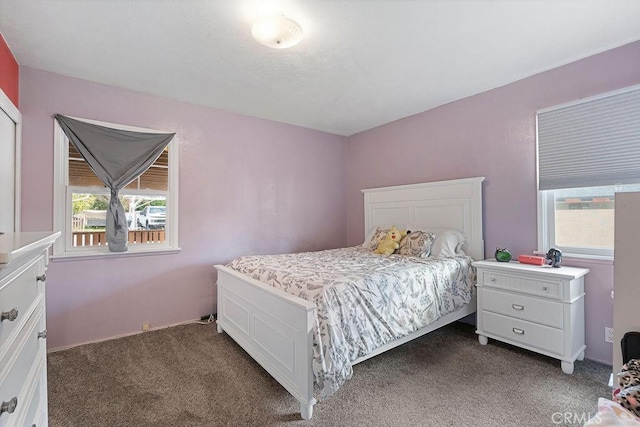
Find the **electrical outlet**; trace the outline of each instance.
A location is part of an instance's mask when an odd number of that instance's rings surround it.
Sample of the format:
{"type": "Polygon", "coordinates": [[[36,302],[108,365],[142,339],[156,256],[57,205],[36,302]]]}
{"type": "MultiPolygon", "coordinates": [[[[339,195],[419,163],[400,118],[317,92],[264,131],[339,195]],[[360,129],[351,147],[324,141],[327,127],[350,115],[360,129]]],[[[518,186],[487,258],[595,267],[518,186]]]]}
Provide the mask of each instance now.
{"type": "Polygon", "coordinates": [[[148,331],[150,328],[150,324],[147,320],[147,322],[143,322],[142,327],[142,331],[148,331]]]}
{"type": "Polygon", "coordinates": [[[605,342],[609,343],[613,343],[613,328],[609,327],[605,327],[605,342]]]}

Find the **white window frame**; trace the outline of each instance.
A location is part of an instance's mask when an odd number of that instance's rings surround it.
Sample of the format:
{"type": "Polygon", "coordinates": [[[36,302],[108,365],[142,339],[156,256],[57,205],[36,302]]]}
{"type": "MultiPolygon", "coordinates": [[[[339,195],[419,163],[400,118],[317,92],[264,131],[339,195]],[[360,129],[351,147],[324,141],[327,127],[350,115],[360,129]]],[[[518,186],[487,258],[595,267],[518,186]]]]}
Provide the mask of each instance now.
{"type": "Polygon", "coordinates": [[[538,213],[537,217],[538,221],[538,254],[545,254],[551,247],[562,250],[563,256],[579,258],[585,258],[605,260],[613,260],[614,251],[612,249],[577,247],[565,247],[556,245],[555,232],[555,199],[553,189],[546,191],[538,191],[538,204],[537,202],[538,213]]]}
{"type": "MultiPolygon", "coordinates": [[[[61,238],[54,243],[53,250],[53,259],[63,259],[117,257],[158,254],[162,253],[175,253],[180,251],[178,236],[178,214],[179,210],[178,183],[178,142],[175,136],[169,144],[168,159],[168,191],[150,190],[135,190],[122,189],[121,192],[133,195],[161,195],[166,196],[167,213],[167,224],[164,243],[128,245],[128,252],[110,252],[106,246],[72,247],[72,205],[71,201],[73,192],[94,192],[109,194],[109,190],[104,187],[92,187],[70,186],[68,180],[69,140],[57,121],[54,119],[54,229],[61,232],[61,238]]],[[[169,133],[161,131],[87,119],[72,117],[74,119],[97,125],[128,131],[151,133],[169,133]]]]}

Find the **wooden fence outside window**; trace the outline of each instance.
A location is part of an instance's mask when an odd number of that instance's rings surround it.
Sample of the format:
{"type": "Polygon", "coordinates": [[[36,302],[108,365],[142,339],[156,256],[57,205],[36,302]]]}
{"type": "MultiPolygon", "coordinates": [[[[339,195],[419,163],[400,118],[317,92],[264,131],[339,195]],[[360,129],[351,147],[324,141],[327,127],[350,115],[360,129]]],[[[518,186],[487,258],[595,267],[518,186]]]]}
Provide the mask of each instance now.
{"type": "MultiPolygon", "coordinates": [[[[73,247],[98,246],[102,246],[107,245],[105,231],[73,231],[72,234],[73,247]]],[[[140,244],[161,243],[165,243],[165,229],[160,230],[133,230],[129,231],[128,240],[128,244],[140,244]]]]}

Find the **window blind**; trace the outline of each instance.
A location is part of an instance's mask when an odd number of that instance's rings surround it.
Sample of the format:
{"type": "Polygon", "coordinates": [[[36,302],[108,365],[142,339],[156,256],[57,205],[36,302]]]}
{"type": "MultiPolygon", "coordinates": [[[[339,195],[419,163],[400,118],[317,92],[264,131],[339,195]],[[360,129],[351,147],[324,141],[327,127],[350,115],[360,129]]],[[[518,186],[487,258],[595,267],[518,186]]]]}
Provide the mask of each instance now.
{"type": "Polygon", "coordinates": [[[542,110],[537,113],[538,167],[539,190],[546,190],[640,183],[640,86],[632,89],[601,96],[570,105],[542,110]]]}

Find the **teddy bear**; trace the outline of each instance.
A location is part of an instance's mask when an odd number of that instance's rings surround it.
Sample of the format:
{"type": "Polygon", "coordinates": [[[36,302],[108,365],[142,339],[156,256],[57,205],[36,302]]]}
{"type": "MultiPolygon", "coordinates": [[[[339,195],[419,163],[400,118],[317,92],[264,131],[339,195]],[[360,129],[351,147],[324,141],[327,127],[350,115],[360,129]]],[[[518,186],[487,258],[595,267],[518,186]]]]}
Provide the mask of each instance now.
{"type": "Polygon", "coordinates": [[[622,366],[621,372],[617,376],[620,387],[613,392],[613,400],[633,413],[638,417],[640,417],[640,360],[636,359],[632,359],[622,366]]]}
{"type": "Polygon", "coordinates": [[[374,252],[380,254],[388,256],[392,254],[399,248],[399,244],[402,238],[407,235],[407,231],[400,231],[396,226],[392,226],[387,233],[380,242],[374,252]]]}

